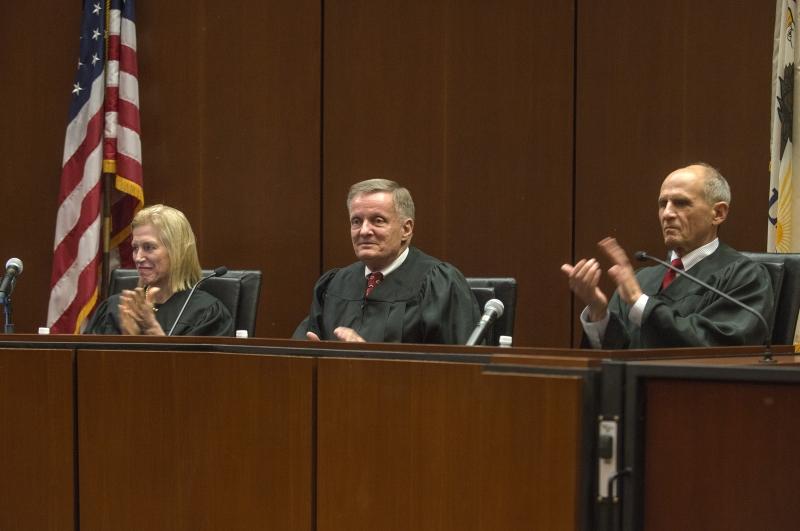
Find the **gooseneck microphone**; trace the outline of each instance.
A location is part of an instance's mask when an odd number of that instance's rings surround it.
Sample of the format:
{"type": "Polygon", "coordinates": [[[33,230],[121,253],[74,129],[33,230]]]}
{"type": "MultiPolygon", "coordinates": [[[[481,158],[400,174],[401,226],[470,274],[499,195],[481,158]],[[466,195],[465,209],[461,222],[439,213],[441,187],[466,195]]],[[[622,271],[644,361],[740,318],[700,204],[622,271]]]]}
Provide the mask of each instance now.
{"type": "Polygon", "coordinates": [[[497,299],[490,299],[484,306],[483,314],[467,341],[466,346],[473,346],[482,340],[489,326],[497,319],[503,315],[504,309],[503,303],[497,299]]]}
{"type": "Polygon", "coordinates": [[[676,274],[681,275],[721,297],[737,305],[757,317],[763,326],[766,333],[766,340],[764,345],[766,350],[762,363],[774,363],[775,361],[772,356],[771,343],[771,330],[766,320],[762,314],[750,306],[738,300],[683,270],[674,266],[670,263],[650,255],[643,251],[637,251],[634,256],[638,261],[653,261],[675,272],[676,274]]]}
{"type": "Polygon", "coordinates": [[[23,262],[18,258],[12,258],[7,261],[5,275],[0,283],[0,304],[5,304],[10,297],[16,284],[16,277],[22,274],[23,268],[23,262]]]}
{"type": "Polygon", "coordinates": [[[222,266],[217,268],[209,275],[200,279],[191,289],[172,326],[166,336],[172,336],[176,326],[195,291],[200,284],[211,278],[223,276],[229,272],[225,266],[222,266]]]}

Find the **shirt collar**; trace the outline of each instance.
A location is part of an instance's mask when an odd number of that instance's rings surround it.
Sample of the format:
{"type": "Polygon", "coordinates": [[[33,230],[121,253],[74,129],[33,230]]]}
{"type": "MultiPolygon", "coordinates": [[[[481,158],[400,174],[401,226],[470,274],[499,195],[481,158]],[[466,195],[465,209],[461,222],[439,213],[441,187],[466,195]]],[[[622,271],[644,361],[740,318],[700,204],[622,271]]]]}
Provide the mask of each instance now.
{"type": "MultiPolygon", "coordinates": [[[[384,278],[392,272],[401,266],[407,257],[409,252],[409,247],[407,247],[390,265],[382,270],[381,271],[383,274],[384,278]]],[[[365,266],[365,277],[369,275],[373,271],[367,266],[365,266]]]]}
{"type": "MultiPolygon", "coordinates": [[[[688,270],[705,258],[709,256],[719,248],[719,239],[715,237],[715,239],[704,245],[686,254],[682,257],[680,257],[684,267],[684,270],[688,270]]],[[[670,261],[678,257],[677,253],[674,250],[670,252],[669,257],[670,261]]]]}

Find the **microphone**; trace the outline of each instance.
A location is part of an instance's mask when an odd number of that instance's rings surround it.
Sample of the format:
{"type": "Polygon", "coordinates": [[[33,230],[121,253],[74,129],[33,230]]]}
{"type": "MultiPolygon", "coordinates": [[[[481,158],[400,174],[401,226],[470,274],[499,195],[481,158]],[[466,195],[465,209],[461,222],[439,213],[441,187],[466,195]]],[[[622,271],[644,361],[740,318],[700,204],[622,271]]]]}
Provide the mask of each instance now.
{"type": "Polygon", "coordinates": [[[6,264],[6,271],[5,275],[0,283],[0,303],[5,304],[8,300],[15,286],[17,276],[21,275],[23,268],[23,262],[18,258],[10,258],[6,264]]]}
{"type": "Polygon", "coordinates": [[[466,343],[467,346],[474,346],[480,341],[481,341],[486,332],[488,327],[497,319],[503,315],[504,309],[503,303],[497,299],[491,299],[485,303],[483,314],[466,343]]]}
{"type": "Polygon", "coordinates": [[[640,261],[653,261],[687,278],[693,282],[707,289],[721,297],[737,305],[757,317],[762,324],[766,332],[766,338],[765,345],[766,351],[761,363],[774,363],[775,361],[772,356],[771,343],[771,330],[766,320],[762,314],[750,306],[706,283],[694,276],[681,269],[674,266],[670,263],[650,255],[642,250],[635,253],[635,258],[640,261]]]}
{"type": "Polygon", "coordinates": [[[217,268],[209,275],[200,279],[191,289],[172,326],[166,336],[171,336],[185,309],[198,286],[202,283],[211,278],[223,276],[229,271],[225,266],[222,266],[217,268]]]}

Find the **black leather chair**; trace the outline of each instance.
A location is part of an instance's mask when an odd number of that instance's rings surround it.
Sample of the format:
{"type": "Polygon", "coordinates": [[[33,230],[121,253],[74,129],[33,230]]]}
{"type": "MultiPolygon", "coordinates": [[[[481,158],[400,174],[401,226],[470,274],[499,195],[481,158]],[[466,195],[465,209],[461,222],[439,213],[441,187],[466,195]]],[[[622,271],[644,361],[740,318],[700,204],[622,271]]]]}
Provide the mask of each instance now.
{"type": "Polygon", "coordinates": [[[495,346],[499,344],[499,339],[501,335],[513,336],[515,315],[517,282],[515,278],[494,278],[472,277],[466,279],[479,304],[482,312],[486,302],[493,298],[499,299],[504,305],[503,315],[494,323],[486,335],[486,344],[495,346]]]}
{"type": "Polygon", "coordinates": [[[794,253],[765,253],[743,252],[744,255],[757,262],[764,263],[768,270],[772,281],[775,298],[772,320],[773,326],[771,339],[773,344],[793,344],[795,329],[800,308],[800,254],[794,253]]]}
{"type": "MultiPolygon", "coordinates": [[[[255,336],[255,327],[262,280],[262,272],[257,270],[230,270],[223,276],[211,278],[203,282],[198,288],[215,296],[227,307],[233,318],[235,325],[235,330],[247,330],[250,337],[255,336]]],[[[124,289],[132,289],[136,287],[138,280],[138,272],[133,269],[115,269],[111,274],[109,289],[109,294],[115,294],[124,289]]],[[[202,276],[206,277],[214,272],[210,270],[202,270],[202,276]]]]}

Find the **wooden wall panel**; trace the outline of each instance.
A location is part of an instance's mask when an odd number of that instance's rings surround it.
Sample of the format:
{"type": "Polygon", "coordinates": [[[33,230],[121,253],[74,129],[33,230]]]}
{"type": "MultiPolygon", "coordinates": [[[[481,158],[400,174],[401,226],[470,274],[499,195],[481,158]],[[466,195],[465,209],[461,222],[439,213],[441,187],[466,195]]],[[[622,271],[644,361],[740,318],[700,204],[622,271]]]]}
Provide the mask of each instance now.
{"type": "Polygon", "coordinates": [[[0,265],[4,273],[6,261],[12,257],[19,257],[24,263],[23,275],[19,280],[13,296],[14,320],[18,331],[31,332],[45,324],[49,294],[53,243],[64,140],[73,80],[76,71],[79,42],[80,6],[79,2],[17,2],[3,4],[3,14],[0,18],[0,69],[3,73],[3,81],[0,85],[0,112],[2,119],[0,130],[0,181],[2,185],[3,227],[0,233],[0,265]]]}
{"type": "Polygon", "coordinates": [[[578,529],[582,383],[579,377],[559,375],[486,374],[476,365],[362,360],[320,359],[318,371],[318,432],[317,527],[318,531],[397,530],[519,530],[532,528],[559,530],[578,529]]]}
{"type": "Polygon", "coordinates": [[[26,530],[71,531],[77,529],[75,515],[75,470],[73,368],[73,350],[20,349],[16,350],[2,349],[0,353],[0,530],[26,530]]]}
{"type": "Polygon", "coordinates": [[[261,269],[265,273],[256,334],[266,337],[287,337],[308,309],[311,287],[319,273],[319,237],[320,53],[320,3],[307,0],[299,2],[195,2],[189,10],[184,2],[141,6],[139,10],[143,145],[147,203],[165,202],[185,210],[198,236],[202,263],[210,269],[222,264],[232,269],[261,269]]]}
{"type": "Polygon", "coordinates": [[[630,254],[642,248],[658,256],[664,252],[657,216],[657,197],[662,180],[672,170],[701,159],[718,167],[731,184],[733,200],[730,218],[722,228],[721,237],[734,246],[745,250],[764,250],[766,246],[766,206],[768,188],[770,85],[773,9],[757,3],[740,5],[735,10],[721,0],[706,2],[633,3],[619,0],[610,2],[580,2],[578,12],[578,52],[576,106],[576,184],[574,217],[576,258],[596,255],[595,243],[608,234],[617,237],[630,254]]]}
{"type": "Polygon", "coordinates": [[[444,168],[445,113],[446,93],[444,76],[447,9],[443,1],[403,3],[384,1],[341,1],[325,3],[323,113],[323,263],[325,268],[351,263],[354,257],[349,235],[345,197],[350,184],[367,178],[382,177],[396,180],[409,188],[419,205],[414,243],[434,255],[442,251],[441,228],[444,216],[425,207],[425,198],[429,197],[432,204],[442,203],[442,187],[448,179],[444,168]]]}
{"type": "Polygon", "coordinates": [[[744,382],[712,382],[683,380],[653,379],[645,384],[646,403],[644,436],[643,529],[650,531],[680,529],[688,531],[715,529],[742,531],[753,529],[794,530],[800,517],[800,506],[787,500],[786,493],[793,490],[800,475],[800,461],[796,457],[800,436],[800,428],[795,420],[800,401],[800,388],[796,385],[744,382]]]}
{"type": "Polygon", "coordinates": [[[78,351],[78,384],[79,420],[81,529],[85,531],[110,529],[191,530],[311,529],[312,508],[312,359],[304,358],[169,352],[78,351]]]}
{"type": "Polygon", "coordinates": [[[550,2],[532,4],[524,1],[455,3],[444,1],[403,4],[372,2],[326,2],[325,20],[323,261],[326,268],[353,262],[343,198],[350,184],[364,178],[383,176],[397,180],[410,188],[417,204],[416,245],[431,254],[452,262],[468,276],[516,276],[520,283],[515,344],[563,345],[569,342],[569,298],[547,287],[560,280],[557,266],[570,257],[572,178],[572,90],[573,10],[569,4],[550,2]]]}

